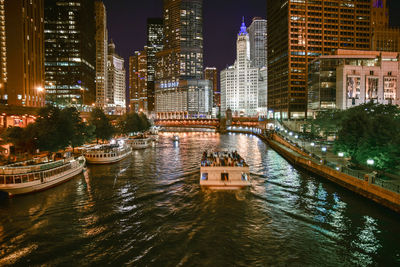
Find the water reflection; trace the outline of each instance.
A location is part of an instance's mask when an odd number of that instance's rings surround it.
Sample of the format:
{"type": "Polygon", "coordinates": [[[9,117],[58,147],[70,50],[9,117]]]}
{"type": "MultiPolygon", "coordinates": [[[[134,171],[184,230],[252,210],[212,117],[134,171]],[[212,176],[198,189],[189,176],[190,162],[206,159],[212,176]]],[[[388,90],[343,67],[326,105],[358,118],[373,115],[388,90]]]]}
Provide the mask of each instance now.
{"type": "Polygon", "coordinates": [[[380,265],[393,266],[400,261],[400,250],[397,244],[400,236],[400,220],[399,216],[320,178],[299,171],[255,137],[237,134],[221,135],[214,133],[179,133],[180,140],[177,145],[172,142],[173,133],[163,133],[155,147],[134,152],[133,156],[114,165],[90,166],[86,173],[62,185],[42,193],[0,202],[0,264],[41,265],[45,264],[60,265],[132,265],[136,266],[155,265],[169,266],[184,265],[210,265],[214,266],[237,265],[299,265],[380,265]],[[217,192],[201,189],[198,183],[200,158],[203,151],[212,149],[225,150],[237,150],[249,163],[253,180],[251,189],[237,192],[217,192]]]}

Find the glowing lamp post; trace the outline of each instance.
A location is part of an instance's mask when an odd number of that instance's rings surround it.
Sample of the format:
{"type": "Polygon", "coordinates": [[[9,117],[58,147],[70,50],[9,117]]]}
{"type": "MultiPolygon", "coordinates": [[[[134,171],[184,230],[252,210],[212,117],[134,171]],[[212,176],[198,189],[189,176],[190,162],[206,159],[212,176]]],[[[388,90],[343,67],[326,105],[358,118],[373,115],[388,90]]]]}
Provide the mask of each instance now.
{"type": "Polygon", "coordinates": [[[368,158],[367,163],[369,166],[373,166],[375,163],[373,159],[369,159],[368,158]]]}

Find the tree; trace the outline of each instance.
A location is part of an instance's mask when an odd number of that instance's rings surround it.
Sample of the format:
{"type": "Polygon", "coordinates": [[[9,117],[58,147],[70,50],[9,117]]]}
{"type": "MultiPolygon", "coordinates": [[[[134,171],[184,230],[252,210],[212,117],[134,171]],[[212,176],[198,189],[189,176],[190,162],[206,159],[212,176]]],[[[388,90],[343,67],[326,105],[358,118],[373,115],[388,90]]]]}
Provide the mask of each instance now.
{"type": "Polygon", "coordinates": [[[140,131],[146,131],[150,129],[151,125],[150,121],[149,120],[145,114],[144,113],[140,113],[139,115],[140,123],[141,121],[140,126],[140,131]]]}
{"type": "Polygon", "coordinates": [[[23,152],[27,152],[32,153],[36,150],[37,144],[35,137],[36,135],[36,129],[35,124],[29,124],[26,128],[16,127],[10,127],[2,134],[2,138],[4,142],[13,144],[17,151],[23,152]]]}
{"type": "Polygon", "coordinates": [[[128,113],[121,117],[119,121],[118,122],[118,126],[120,133],[124,134],[128,134],[138,132],[142,132],[147,130],[150,128],[151,124],[148,119],[144,113],[136,114],[138,113],[128,113]]]}
{"type": "Polygon", "coordinates": [[[318,113],[315,119],[311,121],[310,127],[311,133],[312,135],[317,136],[321,135],[326,138],[331,134],[337,133],[338,130],[341,124],[342,117],[342,113],[340,110],[334,109],[331,109],[327,110],[323,110],[319,112],[318,113]]]}
{"type": "Polygon", "coordinates": [[[369,103],[343,111],[341,125],[338,134],[338,139],[335,143],[335,151],[344,152],[351,156],[353,162],[360,164],[365,165],[368,159],[373,159],[375,168],[383,170],[391,170],[398,169],[400,165],[400,110],[397,106],[389,105],[380,105],[369,103]]]}
{"type": "Polygon", "coordinates": [[[69,137],[69,143],[73,149],[78,146],[80,146],[87,142],[90,142],[93,138],[94,127],[86,125],[83,121],[78,110],[74,107],[63,109],[61,113],[62,120],[64,123],[67,133],[66,133],[69,137]]]}
{"type": "Polygon", "coordinates": [[[72,133],[71,124],[70,122],[59,108],[51,106],[47,106],[39,111],[39,116],[35,123],[37,136],[36,134],[39,149],[44,151],[55,152],[62,150],[69,146],[72,133]]]}
{"type": "Polygon", "coordinates": [[[95,108],[90,114],[89,125],[94,126],[95,128],[94,132],[94,136],[98,143],[98,140],[107,140],[111,138],[114,134],[115,133],[115,129],[111,123],[110,120],[103,111],[103,110],[99,108],[95,108]]]}

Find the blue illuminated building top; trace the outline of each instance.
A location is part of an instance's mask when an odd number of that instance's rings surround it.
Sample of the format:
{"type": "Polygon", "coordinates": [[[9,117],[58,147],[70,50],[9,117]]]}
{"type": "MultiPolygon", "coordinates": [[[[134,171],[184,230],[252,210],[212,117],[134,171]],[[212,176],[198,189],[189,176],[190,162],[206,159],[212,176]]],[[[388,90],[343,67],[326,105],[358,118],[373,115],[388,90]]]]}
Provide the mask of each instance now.
{"type": "Polygon", "coordinates": [[[375,8],[383,8],[383,0],[375,0],[373,6],[375,8]]]}
{"type": "Polygon", "coordinates": [[[242,19],[242,24],[240,30],[239,35],[245,35],[249,34],[247,32],[247,28],[244,21],[244,16],[242,19]]]}

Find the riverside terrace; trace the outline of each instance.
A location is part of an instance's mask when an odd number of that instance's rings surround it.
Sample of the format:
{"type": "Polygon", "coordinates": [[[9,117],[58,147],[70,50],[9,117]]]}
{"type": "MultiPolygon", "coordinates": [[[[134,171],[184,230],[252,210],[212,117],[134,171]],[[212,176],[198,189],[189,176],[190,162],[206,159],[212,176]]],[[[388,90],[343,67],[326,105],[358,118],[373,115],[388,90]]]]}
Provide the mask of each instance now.
{"type": "Polygon", "coordinates": [[[230,152],[213,152],[209,153],[208,151],[204,151],[203,154],[201,162],[201,166],[204,167],[218,167],[222,166],[241,167],[248,167],[248,166],[244,160],[237,152],[238,151],[230,152]]]}

